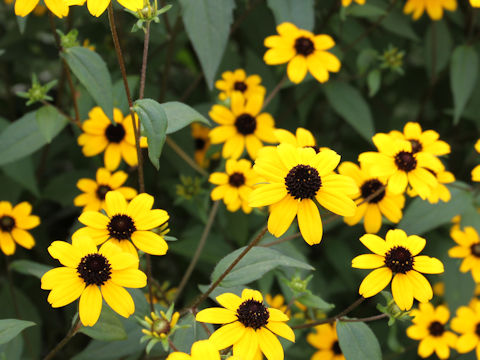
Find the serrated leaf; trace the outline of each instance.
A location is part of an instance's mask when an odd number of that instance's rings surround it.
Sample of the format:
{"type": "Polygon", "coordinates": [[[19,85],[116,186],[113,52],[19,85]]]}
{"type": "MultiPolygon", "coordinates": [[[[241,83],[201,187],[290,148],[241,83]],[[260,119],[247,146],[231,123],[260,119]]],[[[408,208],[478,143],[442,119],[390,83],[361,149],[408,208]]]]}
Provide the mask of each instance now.
{"type": "Polygon", "coordinates": [[[102,58],[95,52],[87,48],[78,46],[65,49],[61,55],[66,61],[69,67],[95,101],[103,110],[106,115],[113,121],[113,93],[111,77],[106,64],[102,58]]]}
{"type": "Polygon", "coordinates": [[[342,322],[338,321],[336,325],[337,334],[340,347],[345,358],[349,360],[363,360],[367,359],[372,360],[381,360],[382,358],[381,349],[378,341],[372,330],[363,322],[342,322]]]}
{"type": "Polygon", "coordinates": [[[312,31],[314,27],[314,16],[315,12],[313,0],[267,0],[267,4],[272,11],[274,15],[277,26],[278,25],[284,22],[290,22],[294,24],[298,27],[305,30],[312,31]]]}
{"type": "Polygon", "coordinates": [[[194,122],[199,122],[204,124],[210,127],[210,122],[202,115],[197,111],[189,106],[183,103],[179,102],[169,102],[161,104],[161,105],[166,115],[168,124],[166,132],[168,134],[178,131],[194,122]]]}
{"type": "Polygon", "coordinates": [[[0,344],[6,343],[14,338],[25,329],[32,326],[36,325],[34,322],[14,319],[4,319],[0,321],[0,344]]]}
{"type": "Polygon", "coordinates": [[[140,100],[137,100],[134,105],[134,110],[138,115],[148,140],[148,154],[150,160],[157,170],[159,169],[159,158],[165,142],[168,123],[166,114],[161,104],[151,99],[144,99],[140,100]]]}
{"type": "Polygon", "coordinates": [[[230,32],[230,27],[233,21],[233,11],[236,3],[232,0],[180,0],[183,11],[182,19],[188,36],[198,57],[203,70],[208,87],[212,90],[215,76],[219,66],[226,47],[230,32]]]}
{"type": "Polygon", "coordinates": [[[462,45],[456,48],[453,52],[450,67],[450,83],[453,96],[454,110],[454,124],[457,124],[459,121],[465,106],[471,95],[476,82],[478,71],[478,56],[475,50],[472,46],[462,45]]]}
{"type": "Polygon", "coordinates": [[[102,341],[108,341],[123,340],[127,338],[127,334],[123,325],[121,321],[113,310],[109,307],[105,306],[102,310],[101,314],[96,324],[92,327],[82,327],[79,331],[94,339],[102,341]]]}
{"type": "Polygon", "coordinates": [[[347,83],[339,82],[330,82],[323,86],[324,91],[327,98],[334,111],[350,124],[353,128],[369,142],[374,134],[374,124],[370,108],[368,104],[357,89],[347,83]]]}
{"type": "Polygon", "coordinates": [[[44,274],[53,267],[32,261],[28,260],[14,260],[10,265],[10,269],[22,274],[35,276],[40,279],[44,274]]]}
{"type": "Polygon", "coordinates": [[[47,143],[50,143],[55,136],[67,125],[68,121],[66,117],[59,113],[57,109],[51,106],[44,106],[37,110],[36,115],[36,119],[38,127],[41,133],[44,137],[47,143]]]}
{"type": "MultiPolygon", "coordinates": [[[[247,284],[260,278],[267,272],[280,266],[284,266],[309,270],[315,269],[310,265],[287,256],[276,250],[264,247],[253,247],[245,256],[222,281],[220,285],[224,287],[231,287],[239,285],[247,284]]],[[[246,247],[238,249],[221,259],[215,268],[211,276],[212,282],[216,281],[228,267],[239,255],[246,247]]]]}
{"type": "Polygon", "coordinates": [[[431,22],[425,35],[425,65],[430,76],[437,74],[447,66],[452,50],[452,38],[445,21],[443,20],[431,22]],[[435,61],[431,61],[433,56],[435,56],[435,61]],[[431,65],[436,65],[434,70],[431,65]]]}

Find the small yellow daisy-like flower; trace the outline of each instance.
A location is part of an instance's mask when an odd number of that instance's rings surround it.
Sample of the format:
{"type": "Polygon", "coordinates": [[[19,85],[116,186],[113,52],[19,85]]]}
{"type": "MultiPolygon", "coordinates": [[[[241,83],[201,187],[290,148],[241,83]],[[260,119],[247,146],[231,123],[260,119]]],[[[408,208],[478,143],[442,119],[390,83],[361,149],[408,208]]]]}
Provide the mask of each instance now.
{"type": "Polygon", "coordinates": [[[311,360],[346,360],[339,345],[338,338],[336,330],[336,324],[323,324],[315,327],[316,333],[309,333],[307,336],[307,342],[318,350],[312,355],[311,360]]]}
{"type": "Polygon", "coordinates": [[[364,5],[366,0],[346,0],[342,0],[342,5],[343,7],[347,7],[351,5],[353,1],[354,1],[358,4],[360,5],[364,5]]]}
{"type": "Polygon", "coordinates": [[[229,159],[226,163],[226,173],[216,172],[211,174],[208,181],[218,186],[213,189],[211,193],[211,197],[214,201],[222,199],[230,212],[235,212],[241,207],[244,212],[248,214],[253,210],[248,204],[248,200],[254,186],[258,181],[258,175],[253,171],[251,162],[245,159],[241,159],[237,161],[233,159],[229,159]]]}
{"type": "Polygon", "coordinates": [[[278,35],[269,36],[264,41],[264,45],[270,49],[264,54],[264,61],[269,65],[276,65],[288,63],[287,70],[287,74],[290,80],[294,83],[300,83],[305,77],[308,70],[321,84],[329,80],[329,72],[339,72],[341,65],[339,59],[334,55],[327,51],[335,46],[335,43],[331,36],[323,34],[319,35],[315,35],[309,31],[297,28],[294,24],[286,22],[277,26],[278,35]]]}
{"type": "Polygon", "coordinates": [[[365,254],[355,257],[352,261],[352,267],[363,269],[375,269],[367,275],[360,285],[359,292],[363,297],[367,298],[375,295],[381,291],[392,281],[391,289],[394,300],[401,310],[408,310],[412,307],[414,298],[421,302],[428,302],[433,296],[432,288],[429,282],[421,273],[430,274],[438,274],[444,271],[443,263],[435,258],[418,254],[422,251],[426,243],[425,239],[415,235],[407,236],[403,230],[396,229],[387,231],[386,240],[372,234],[367,234],[361,237],[360,241],[375,254],[365,254]]]}
{"type": "Polygon", "coordinates": [[[450,348],[455,348],[457,337],[453,332],[446,330],[446,325],[450,316],[450,312],[444,304],[434,308],[431,303],[420,303],[418,309],[414,309],[409,314],[415,318],[412,320],[413,325],[407,328],[407,336],[415,340],[420,340],[418,351],[419,356],[426,358],[430,356],[435,352],[440,359],[448,359],[450,355],[450,348]]]}
{"type": "Polygon", "coordinates": [[[416,20],[420,18],[423,14],[426,11],[429,16],[432,20],[439,20],[443,17],[443,13],[444,9],[450,11],[455,11],[457,8],[457,0],[407,0],[403,10],[405,14],[412,14],[413,19],[416,20]]]}
{"type": "Polygon", "coordinates": [[[104,244],[98,251],[93,240],[86,235],[72,239],[72,244],[62,241],[55,241],[49,246],[48,251],[52,257],[59,260],[63,267],[55,268],[45,273],[41,279],[41,289],[51,290],[47,300],[54,307],[62,307],[67,305],[79,298],[79,315],[83,326],[93,326],[97,321],[100,315],[102,307],[102,298],[116,312],[120,315],[127,318],[134,313],[135,307],[132,297],[124,288],[141,288],[146,286],[146,275],[138,269],[138,259],[110,242],[104,244]]]}
{"type": "Polygon", "coordinates": [[[198,123],[191,123],[191,133],[194,140],[194,146],[195,150],[194,154],[194,158],[197,164],[203,167],[207,167],[209,162],[206,158],[206,153],[210,146],[210,141],[209,136],[210,128],[207,127],[198,123]]]}
{"type": "MultiPolygon", "coordinates": [[[[44,0],[44,3],[49,10],[57,17],[62,18],[68,15],[69,11],[69,6],[73,5],[77,5],[77,1],[73,0],[44,0]]],[[[38,13],[37,7],[43,5],[39,5],[39,0],[15,0],[15,14],[19,16],[25,17],[33,11],[38,13]]],[[[7,4],[12,2],[10,0],[7,4]]]]}
{"type": "Polygon", "coordinates": [[[74,200],[74,206],[84,206],[83,211],[99,211],[105,207],[105,197],[108,192],[114,190],[121,192],[126,199],[130,200],[137,195],[137,191],[134,188],[122,186],[128,178],[128,174],[123,171],[118,171],[112,174],[111,172],[104,168],[99,168],[96,173],[96,180],[85,178],[80,179],[77,183],[77,187],[84,192],[84,193],[77,196],[74,200]]]}
{"type": "Polygon", "coordinates": [[[355,199],[358,206],[354,216],[344,218],[345,222],[351,226],[356,224],[364,217],[364,228],[367,233],[376,233],[380,230],[382,223],[382,214],[393,223],[398,223],[402,217],[402,212],[405,202],[405,198],[403,194],[394,194],[389,190],[385,188],[385,182],[375,177],[370,176],[366,170],[351,162],[344,162],[338,167],[339,174],[351,177],[358,186],[360,191],[352,196],[355,199]],[[364,200],[369,197],[378,192],[378,194],[366,201],[364,200]]]}
{"type": "Polygon", "coordinates": [[[170,354],[167,358],[167,360],[221,360],[219,352],[215,347],[210,340],[201,340],[193,343],[191,349],[191,355],[181,352],[174,352],[170,354]]]}
{"type": "MultiPolygon", "coordinates": [[[[480,165],[478,165],[471,171],[472,181],[479,182],[480,182],[480,165]]],[[[475,150],[479,153],[480,153],[480,139],[476,142],[475,146],[475,150]]]]}
{"type": "Polygon", "coordinates": [[[322,240],[323,228],[319,211],[315,200],[321,205],[332,212],[344,216],[354,216],[357,207],[350,196],[359,191],[351,177],[335,174],[334,170],[340,161],[340,155],[329,148],[318,153],[312,148],[298,148],[290,144],[281,144],[276,147],[266,147],[260,151],[259,156],[254,165],[254,170],[267,181],[259,183],[250,196],[249,205],[253,207],[258,207],[270,205],[270,215],[268,221],[268,229],[274,236],[279,237],[285,233],[296,216],[301,233],[304,239],[309,245],[317,244],[322,240]]]}
{"type": "Polygon", "coordinates": [[[143,324],[147,326],[148,329],[142,329],[143,333],[152,337],[160,339],[164,339],[168,337],[177,324],[180,315],[177,311],[169,316],[163,311],[160,311],[160,315],[155,312],[151,312],[150,317],[146,316],[144,318],[144,322],[142,321],[143,324]]]}
{"type": "Polygon", "coordinates": [[[414,152],[412,146],[411,142],[398,139],[387,134],[380,133],[375,135],[372,139],[379,152],[366,152],[359,155],[358,159],[362,167],[367,169],[374,176],[388,179],[387,189],[395,194],[400,194],[404,192],[409,184],[422,199],[426,199],[434,188],[438,185],[438,181],[431,171],[437,172],[443,169],[444,167],[440,160],[435,156],[429,153],[423,152],[414,152]]]}
{"type": "Polygon", "coordinates": [[[245,98],[249,98],[253,93],[264,97],[266,90],[264,86],[260,85],[262,80],[260,76],[254,75],[247,76],[243,69],[237,69],[233,71],[227,71],[222,74],[222,79],[215,81],[215,87],[221,91],[219,95],[219,99],[223,101],[230,97],[234,91],[242,92],[245,98]]]}
{"type": "Polygon", "coordinates": [[[154,198],[150,195],[143,193],[136,196],[128,203],[120,191],[109,191],[105,198],[105,207],[106,215],[100,212],[88,211],[82,213],[78,219],[85,227],[78,230],[73,234],[73,238],[86,235],[92,238],[98,245],[108,241],[120,247],[125,251],[130,253],[138,258],[137,248],[151,255],[163,255],[167,252],[168,246],[163,237],[152,230],[167,222],[169,217],[166,211],[159,209],[152,209],[154,198]]]}
{"type": "Polygon", "coordinates": [[[256,360],[260,351],[270,360],[283,359],[284,355],[282,345],[275,335],[279,335],[290,341],[295,342],[295,336],[292,330],[285,322],[289,320],[288,316],[279,310],[266,307],[263,302],[263,297],[258,290],[243,289],[241,297],[231,293],[225,293],[216,297],[217,302],[224,308],[217,307],[205,309],[196,314],[196,321],[224,325],[213,333],[209,339],[217,349],[221,350],[233,345],[233,355],[245,360],[256,360]]]}
{"type": "Polygon", "coordinates": [[[452,227],[450,234],[452,238],[458,245],[448,250],[448,255],[453,258],[464,258],[460,266],[460,271],[464,273],[468,272],[470,270],[476,283],[480,283],[480,238],[475,228],[468,226],[462,230],[458,227],[452,227]]]}
{"type": "Polygon", "coordinates": [[[32,207],[28,202],[21,202],[12,208],[12,204],[7,201],[0,201],[0,248],[5,255],[12,255],[15,253],[16,245],[17,244],[27,249],[31,249],[35,245],[35,241],[31,234],[27,231],[36,227],[40,224],[40,218],[35,215],[31,215],[32,207]]]}
{"type": "MultiPolygon", "coordinates": [[[[104,158],[105,166],[108,170],[113,171],[119,167],[122,157],[129,166],[136,166],[138,161],[135,144],[135,138],[131,116],[124,117],[119,109],[114,109],[114,119],[116,124],[114,126],[100,107],[94,107],[89,113],[89,118],[83,123],[82,128],[83,132],[78,139],[78,143],[82,148],[83,154],[87,157],[94,156],[104,151],[104,158]]],[[[141,137],[141,146],[146,148],[146,137],[141,137]]],[[[138,125],[138,117],[136,120],[138,125]]]]}
{"type": "Polygon", "coordinates": [[[209,114],[213,121],[221,125],[210,131],[209,136],[212,144],[217,144],[224,143],[222,154],[223,158],[232,158],[236,159],[240,157],[246,147],[248,153],[251,158],[255,159],[259,149],[263,146],[262,141],[271,143],[275,143],[276,139],[273,133],[275,124],[272,116],[267,113],[260,113],[262,108],[264,99],[262,95],[254,94],[247,99],[239,92],[234,92],[231,97],[231,102],[230,109],[222,105],[214,105],[210,111],[209,114]]]}
{"type": "Polygon", "coordinates": [[[390,131],[389,135],[392,135],[393,137],[409,141],[412,144],[412,153],[425,152],[438,156],[449,154],[451,150],[449,144],[439,139],[439,134],[433,130],[422,131],[420,124],[413,122],[409,122],[404,126],[403,133],[396,130],[390,131]]]}
{"type": "Polygon", "coordinates": [[[451,328],[458,333],[461,334],[458,338],[456,349],[461,354],[469,352],[475,349],[477,358],[478,360],[480,357],[480,301],[476,301],[471,304],[471,306],[462,306],[457,309],[456,313],[456,317],[451,320],[451,328]]]}
{"type": "MultiPolygon", "coordinates": [[[[426,198],[430,203],[435,204],[442,200],[443,202],[447,202],[451,200],[451,195],[450,190],[443,184],[454,183],[455,179],[454,175],[450,172],[446,171],[443,167],[443,171],[435,172],[432,170],[427,169],[436,177],[437,181],[437,186],[433,187],[429,196],[426,198]]],[[[408,195],[413,197],[418,195],[411,187],[407,191],[408,195]]]]}

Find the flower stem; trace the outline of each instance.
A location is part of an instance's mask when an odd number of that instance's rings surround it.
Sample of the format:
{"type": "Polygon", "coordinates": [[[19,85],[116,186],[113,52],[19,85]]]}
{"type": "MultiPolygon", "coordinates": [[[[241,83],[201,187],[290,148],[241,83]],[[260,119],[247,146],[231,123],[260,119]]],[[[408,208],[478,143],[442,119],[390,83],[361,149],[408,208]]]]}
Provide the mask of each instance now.
{"type": "Polygon", "coordinates": [[[170,347],[173,351],[177,352],[179,351],[175,346],[170,338],[168,338],[168,342],[170,347]]]}
{"type": "Polygon", "coordinates": [[[78,331],[81,328],[82,324],[80,323],[80,319],[78,316],[77,319],[65,337],[45,356],[43,360],[49,360],[53,358],[56,354],[59,351],[65,346],[78,331]]]}
{"type": "Polygon", "coordinates": [[[287,79],[287,75],[283,75],[285,76],[283,77],[272,91],[265,100],[262,107],[262,110],[266,108],[280,90],[284,83],[287,79]]]}
{"type": "Polygon", "coordinates": [[[364,318],[352,318],[354,319],[346,318],[339,318],[338,320],[342,322],[369,322],[379,320],[381,319],[388,318],[388,314],[384,313],[364,318]]]}
{"type": "Polygon", "coordinates": [[[171,137],[167,136],[166,139],[166,144],[168,144],[179,156],[180,157],[191,167],[200,174],[205,177],[209,175],[209,173],[202,168],[182,149],[178,145],[171,137]]]}
{"type": "Polygon", "coordinates": [[[145,84],[146,78],[146,73],[148,58],[149,41],[150,35],[150,21],[147,21],[146,24],[144,41],[143,56],[141,72],[140,85],[139,95],[139,99],[143,99],[144,95],[145,84]]]}

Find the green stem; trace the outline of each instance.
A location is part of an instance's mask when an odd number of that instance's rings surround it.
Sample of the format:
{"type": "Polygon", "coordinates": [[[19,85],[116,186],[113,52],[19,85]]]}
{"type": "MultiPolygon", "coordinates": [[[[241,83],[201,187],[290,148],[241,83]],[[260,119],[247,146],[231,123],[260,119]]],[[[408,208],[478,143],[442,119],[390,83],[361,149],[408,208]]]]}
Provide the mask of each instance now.
{"type": "Polygon", "coordinates": [[[45,356],[43,360],[49,360],[53,358],[73,337],[78,331],[81,327],[80,319],[78,316],[77,319],[65,337],[56,345],[54,349],[53,349],[45,356]]]}

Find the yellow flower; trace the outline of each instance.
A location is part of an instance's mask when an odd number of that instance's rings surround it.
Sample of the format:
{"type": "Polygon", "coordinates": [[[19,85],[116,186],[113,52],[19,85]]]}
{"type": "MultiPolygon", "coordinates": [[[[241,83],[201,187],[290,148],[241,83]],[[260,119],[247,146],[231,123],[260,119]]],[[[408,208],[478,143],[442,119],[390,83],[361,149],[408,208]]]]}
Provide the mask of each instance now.
{"type": "Polygon", "coordinates": [[[89,49],[93,51],[95,51],[95,45],[91,44],[89,39],[85,39],[83,42],[82,46],[85,48],[89,49]]]}
{"type": "Polygon", "coordinates": [[[453,258],[464,258],[460,266],[460,271],[464,273],[470,270],[472,273],[473,278],[478,284],[480,281],[480,240],[477,232],[472,226],[466,226],[463,231],[458,227],[453,227],[451,230],[450,235],[458,245],[448,250],[448,255],[453,258]]]}
{"type": "Polygon", "coordinates": [[[361,237],[360,241],[375,254],[365,254],[355,257],[352,261],[352,267],[363,269],[374,269],[362,282],[358,292],[365,298],[374,296],[386,287],[393,278],[391,287],[394,300],[401,310],[408,310],[413,306],[413,297],[422,302],[427,302],[434,296],[430,282],[420,273],[433,274],[443,273],[444,269],[443,264],[437,258],[417,255],[425,248],[426,240],[416,235],[407,236],[403,230],[395,229],[387,232],[385,241],[381,238],[372,234],[367,234],[361,237]]]}
{"type": "Polygon", "coordinates": [[[456,313],[456,317],[451,320],[451,328],[458,333],[461,334],[458,338],[456,349],[459,353],[466,353],[476,349],[477,360],[480,358],[480,302],[479,301],[472,303],[472,306],[462,306],[457,309],[456,313]]]}
{"type": "Polygon", "coordinates": [[[408,0],[403,10],[405,14],[412,14],[413,19],[416,20],[420,18],[425,10],[429,16],[433,20],[440,20],[443,16],[443,10],[455,11],[457,7],[457,0],[408,0]]]}
{"type": "MultiPolygon", "coordinates": [[[[87,8],[91,15],[98,17],[104,13],[110,3],[110,0],[73,0],[79,2],[74,5],[82,5],[87,1],[87,8]]],[[[118,0],[119,4],[129,10],[135,12],[144,8],[144,0],[118,0]]]]}
{"type": "Polygon", "coordinates": [[[203,167],[208,167],[208,159],[206,159],[206,153],[210,146],[210,142],[209,135],[210,130],[209,128],[198,123],[191,123],[191,133],[194,140],[194,145],[195,149],[194,156],[196,163],[203,167]]]}
{"type": "Polygon", "coordinates": [[[162,236],[150,230],[154,229],[167,222],[169,217],[166,211],[158,209],[151,209],[153,205],[154,199],[151,195],[144,193],[138,195],[127,204],[125,198],[120,191],[109,191],[105,198],[105,207],[106,215],[99,212],[89,211],[83,212],[78,219],[85,227],[78,230],[73,234],[73,238],[86,235],[90,237],[95,241],[97,245],[101,244],[108,240],[134,256],[138,257],[136,248],[153,255],[163,255],[167,252],[168,246],[166,242],[162,236]]]}
{"type": "Polygon", "coordinates": [[[315,139],[313,135],[309,130],[299,127],[296,131],[295,135],[287,130],[283,129],[277,129],[273,131],[279,143],[287,143],[292,145],[296,147],[309,147],[314,149],[317,153],[323,150],[329,148],[325,147],[319,148],[315,139]]]}
{"type": "Polygon", "coordinates": [[[112,174],[111,172],[104,168],[99,168],[96,173],[96,181],[91,179],[85,178],[80,179],[77,183],[77,187],[84,192],[84,193],[77,196],[74,200],[74,206],[84,206],[83,211],[99,211],[105,207],[105,197],[108,192],[114,190],[121,192],[126,199],[130,200],[137,195],[137,191],[130,187],[124,187],[122,186],[129,176],[123,171],[118,171],[112,174]]]}
{"type": "Polygon", "coordinates": [[[347,7],[351,5],[352,1],[354,1],[360,5],[366,4],[365,3],[366,0],[342,0],[342,5],[343,7],[347,7]]]}
{"type": "Polygon", "coordinates": [[[380,133],[375,135],[372,139],[379,152],[366,152],[359,155],[358,159],[362,167],[368,169],[371,175],[388,179],[387,189],[395,194],[400,194],[404,192],[409,184],[422,199],[426,199],[438,184],[437,180],[430,170],[437,172],[444,168],[440,160],[432,154],[424,152],[413,152],[411,142],[394,138],[394,137],[387,134],[380,133]]]}
{"type": "Polygon", "coordinates": [[[338,338],[336,330],[336,324],[323,324],[315,327],[316,333],[309,333],[307,336],[307,342],[318,350],[313,356],[312,354],[311,360],[346,360],[339,345],[338,338]]]}
{"type": "Polygon", "coordinates": [[[418,349],[418,353],[422,358],[426,358],[430,356],[435,352],[440,359],[448,359],[450,355],[450,348],[455,348],[457,336],[450,331],[446,330],[446,325],[450,316],[450,312],[444,304],[434,308],[431,303],[420,303],[418,309],[414,309],[409,314],[415,318],[412,320],[413,325],[407,328],[407,336],[415,340],[420,340],[418,349]]]}
{"type": "MultiPolygon", "coordinates": [[[[445,170],[444,168],[440,171],[436,173],[436,172],[427,168],[436,178],[438,183],[435,187],[432,187],[431,192],[427,199],[430,203],[435,204],[442,200],[443,202],[447,202],[451,200],[451,195],[450,191],[444,184],[451,183],[455,181],[455,177],[452,173],[445,170]]],[[[413,197],[418,195],[411,187],[407,191],[408,195],[413,197]]]]}
{"type": "Polygon", "coordinates": [[[260,351],[269,359],[283,359],[284,355],[282,345],[275,335],[279,335],[290,341],[295,342],[295,336],[292,330],[285,322],[289,320],[288,316],[279,310],[265,307],[261,293],[255,290],[243,289],[241,298],[233,293],[225,293],[216,297],[217,302],[224,307],[219,307],[204,309],[195,316],[197,321],[224,325],[215,331],[209,339],[219,351],[233,345],[233,355],[245,360],[254,360],[260,351]]]}
{"type": "Polygon", "coordinates": [[[480,0],[470,0],[470,4],[472,7],[476,7],[476,8],[480,7],[480,0]]]}
{"type": "Polygon", "coordinates": [[[234,71],[227,71],[222,74],[222,79],[216,81],[215,84],[216,88],[221,91],[219,95],[219,99],[223,101],[230,97],[234,91],[242,92],[245,98],[249,98],[253,94],[264,96],[266,92],[265,86],[260,85],[262,80],[260,76],[254,75],[247,76],[243,69],[237,69],[234,71]]]}
{"type": "Polygon", "coordinates": [[[226,173],[216,172],[211,174],[208,181],[218,186],[213,189],[211,193],[211,197],[214,201],[222,199],[230,212],[235,212],[241,207],[246,214],[250,213],[252,209],[248,204],[248,200],[254,186],[258,181],[258,175],[253,171],[251,162],[245,159],[241,159],[237,161],[233,159],[226,160],[226,173]]]}
{"type": "Polygon", "coordinates": [[[364,228],[367,233],[376,233],[380,230],[382,223],[382,214],[393,223],[398,223],[402,217],[402,211],[405,202],[405,198],[403,194],[394,194],[389,190],[385,188],[385,182],[376,177],[369,176],[368,171],[351,162],[344,162],[338,167],[339,174],[351,177],[359,187],[360,191],[352,196],[356,200],[357,208],[355,215],[351,217],[345,217],[344,221],[351,226],[356,224],[364,217],[364,228]],[[377,192],[379,193],[367,201],[364,200],[377,192]]]}
{"type": "Polygon", "coordinates": [[[259,156],[254,165],[254,169],[260,176],[265,178],[266,182],[259,183],[250,196],[249,205],[253,207],[258,207],[270,205],[270,215],[268,221],[268,229],[274,236],[278,237],[285,233],[296,216],[302,236],[309,245],[317,244],[322,240],[323,229],[319,211],[314,200],[332,212],[344,216],[351,216],[355,214],[356,206],[354,202],[349,196],[356,193],[358,189],[353,180],[347,176],[339,175],[333,172],[340,161],[340,155],[329,149],[317,153],[311,148],[298,148],[288,144],[281,144],[276,147],[266,147],[260,151],[259,156]]]}
{"type": "MultiPolygon", "coordinates": [[[[55,15],[60,18],[67,16],[69,12],[69,5],[75,5],[75,0],[44,0],[46,7],[55,15]]],[[[38,16],[40,10],[37,10],[37,4],[39,7],[39,0],[15,0],[15,14],[19,16],[25,17],[33,11],[35,11],[38,16]]]]}
{"type": "Polygon", "coordinates": [[[269,36],[264,41],[264,45],[270,49],[264,54],[264,61],[269,65],[275,65],[288,63],[287,70],[287,74],[290,80],[294,83],[299,83],[304,79],[308,70],[321,84],[329,80],[329,72],[339,72],[341,64],[337,57],[326,50],[333,48],[335,43],[331,36],[323,34],[319,35],[315,35],[307,30],[299,29],[292,23],[285,22],[277,26],[278,35],[269,36]]]}
{"type": "Polygon", "coordinates": [[[283,296],[284,295],[278,294],[273,297],[269,294],[266,294],[265,299],[265,303],[269,306],[273,308],[277,309],[288,315],[286,316],[290,316],[287,304],[285,304],[285,300],[283,296]]]}
{"type": "MultiPolygon", "coordinates": [[[[136,166],[138,162],[135,144],[135,137],[130,114],[125,119],[119,109],[114,109],[114,115],[115,125],[112,124],[100,107],[94,107],[89,113],[89,118],[83,123],[82,128],[83,132],[78,139],[78,144],[83,147],[82,150],[83,154],[88,157],[94,156],[104,151],[104,158],[105,166],[108,170],[113,171],[118,168],[122,157],[129,166],[136,166]]],[[[146,148],[146,138],[141,137],[141,146],[146,148]]],[[[138,118],[136,120],[138,127],[138,118]]]]}
{"type": "Polygon", "coordinates": [[[146,275],[138,269],[138,258],[124,252],[112,243],[105,243],[98,251],[93,240],[87,236],[80,236],[71,240],[72,244],[61,241],[55,241],[49,246],[48,251],[52,257],[59,260],[63,267],[54,268],[43,275],[41,282],[41,289],[51,290],[47,300],[54,307],[62,307],[67,305],[79,298],[79,315],[83,326],[93,326],[97,321],[100,315],[102,307],[102,298],[116,312],[120,315],[127,318],[134,313],[135,307],[132,297],[124,288],[143,288],[146,284],[146,275]]]}
{"type": "Polygon", "coordinates": [[[27,202],[21,202],[12,208],[12,203],[5,201],[0,201],[0,248],[5,255],[14,255],[17,244],[27,249],[31,249],[35,245],[35,241],[31,234],[27,230],[37,227],[40,223],[40,217],[31,214],[32,206],[27,202]]]}
{"type": "MultiPolygon", "coordinates": [[[[479,182],[480,182],[480,165],[478,165],[471,171],[472,181],[479,182]]],[[[475,150],[479,153],[480,153],[480,139],[476,142],[475,146],[475,150]]]]}
{"type": "Polygon", "coordinates": [[[146,316],[144,318],[144,322],[141,323],[149,329],[142,329],[142,332],[147,335],[154,338],[163,339],[167,338],[173,332],[176,325],[180,316],[180,315],[177,311],[169,316],[163,311],[160,311],[160,315],[155,312],[151,312],[150,317],[146,316]]]}
{"type": "Polygon", "coordinates": [[[191,351],[191,355],[181,352],[174,352],[170,354],[167,358],[167,360],[222,360],[219,353],[210,340],[199,340],[192,344],[191,351]]]}
{"type": "Polygon", "coordinates": [[[267,113],[260,113],[263,105],[263,96],[255,94],[246,99],[240,92],[234,92],[231,97],[231,108],[229,109],[222,105],[214,105],[208,114],[219,126],[211,130],[209,134],[210,139],[213,144],[225,143],[223,147],[222,154],[224,158],[232,158],[236,159],[240,157],[246,147],[248,153],[251,158],[255,159],[259,149],[263,146],[262,141],[266,142],[275,143],[276,139],[273,132],[275,126],[273,117],[267,113]]]}

